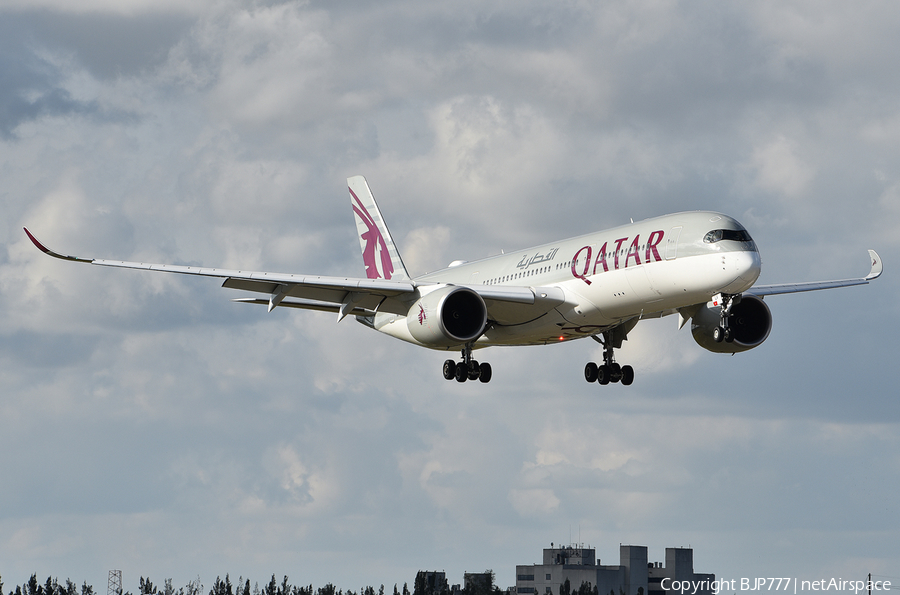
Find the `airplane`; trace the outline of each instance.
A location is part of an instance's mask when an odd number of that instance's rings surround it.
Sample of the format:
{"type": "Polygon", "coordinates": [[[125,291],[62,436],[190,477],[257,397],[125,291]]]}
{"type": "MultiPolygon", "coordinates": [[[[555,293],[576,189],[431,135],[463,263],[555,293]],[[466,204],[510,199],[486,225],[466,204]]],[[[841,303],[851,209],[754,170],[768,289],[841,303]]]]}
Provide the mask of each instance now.
{"type": "Polygon", "coordinates": [[[676,213],[471,262],[454,261],[445,269],[415,277],[410,277],[364,176],[353,176],[347,180],[367,278],[346,278],[132,262],[69,256],[50,250],[25,227],[26,236],[46,255],[65,260],[107,266],[223,278],[223,287],[262,294],[268,297],[240,297],[233,302],[267,305],[269,313],[278,306],[336,313],[339,322],[349,315],[366,326],[396,338],[430,349],[461,352],[460,360],[446,359],[442,373],[446,380],[490,382],[493,373],[490,363],[473,360],[473,350],[491,346],[545,345],[590,337],[603,346],[603,363],[587,362],[583,372],[587,382],[633,384],[634,367],[617,363],[613,354],[640,320],[677,314],[679,330],[690,320],[692,336],[700,346],[712,352],[733,354],[754,348],[766,341],[772,327],[772,314],[763,298],[767,296],[866,284],[882,275],[883,267],[879,254],[870,249],[871,270],[866,277],[832,281],[753,286],[761,272],[760,254],[748,231],[732,217],[707,210],[676,213]]]}

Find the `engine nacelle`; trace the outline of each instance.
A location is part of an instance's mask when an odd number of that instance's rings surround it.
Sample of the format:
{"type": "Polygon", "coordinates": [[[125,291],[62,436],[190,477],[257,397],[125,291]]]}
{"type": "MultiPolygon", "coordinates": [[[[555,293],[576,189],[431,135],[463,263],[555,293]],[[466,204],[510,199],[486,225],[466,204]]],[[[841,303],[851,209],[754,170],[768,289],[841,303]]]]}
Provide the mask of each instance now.
{"type": "Polygon", "coordinates": [[[729,323],[734,338],[733,342],[716,342],[713,337],[713,331],[720,323],[721,308],[704,305],[693,315],[691,328],[694,339],[702,347],[710,351],[720,353],[735,353],[749,350],[763,343],[768,336],[772,326],[772,315],[766,303],[759,297],[747,295],[734,305],[729,323]]]}
{"type": "Polygon", "coordinates": [[[463,287],[448,286],[435,290],[420,298],[410,309],[407,315],[407,325],[411,335],[421,344],[433,347],[451,347],[465,344],[478,338],[483,333],[487,323],[487,308],[481,296],[473,290],[463,287]]]}

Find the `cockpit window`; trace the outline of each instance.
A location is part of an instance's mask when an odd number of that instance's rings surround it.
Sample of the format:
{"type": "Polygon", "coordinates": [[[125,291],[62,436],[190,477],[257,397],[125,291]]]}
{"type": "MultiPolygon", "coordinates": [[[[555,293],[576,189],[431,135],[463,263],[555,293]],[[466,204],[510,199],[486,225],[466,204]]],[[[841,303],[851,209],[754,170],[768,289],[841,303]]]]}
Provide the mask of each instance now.
{"type": "Polygon", "coordinates": [[[708,232],[704,238],[704,242],[709,243],[714,243],[724,240],[728,240],[742,242],[752,242],[752,239],[746,230],[737,230],[719,229],[708,232]]]}

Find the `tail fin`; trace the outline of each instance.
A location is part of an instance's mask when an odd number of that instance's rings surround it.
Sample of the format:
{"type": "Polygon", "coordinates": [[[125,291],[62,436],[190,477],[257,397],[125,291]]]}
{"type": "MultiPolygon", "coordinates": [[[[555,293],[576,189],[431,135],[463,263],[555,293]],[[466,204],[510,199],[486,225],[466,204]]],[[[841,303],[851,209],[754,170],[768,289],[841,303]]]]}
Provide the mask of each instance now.
{"type": "Polygon", "coordinates": [[[382,278],[386,279],[405,280],[410,278],[390,234],[364,176],[354,176],[347,179],[360,241],[367,278],[372,279],[382,278]]]}

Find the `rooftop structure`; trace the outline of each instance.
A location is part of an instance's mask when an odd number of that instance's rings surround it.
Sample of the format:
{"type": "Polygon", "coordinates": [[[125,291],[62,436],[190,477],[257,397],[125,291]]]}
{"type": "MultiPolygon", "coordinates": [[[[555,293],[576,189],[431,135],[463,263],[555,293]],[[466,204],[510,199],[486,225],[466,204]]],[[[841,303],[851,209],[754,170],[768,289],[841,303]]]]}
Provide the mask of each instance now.
{"type": "MultiPolygon", "coordinates": [[[[601,565],[593,548],[575,545],[554,547],[543,550],[543,564],[516,565],[516,594],[563,595],[580,593],[584,595],[677,595],[681,594],[671,590],[666,591],[663,587],[671,589],[671,580],[707,581],[705,584],[708,588],[715,579],[714,574],[695,574],[693,570],[693,550],[688,548],[666,548],[665,566],[658,562],[648,563],[647,546],[620,545],[620,559],[617,565],[601,565]],[[672,579],[664,582],[665,578],[672,579]]],[[[695,595],[712,595],[711,589],[698,589],[695,595]]]]}

